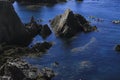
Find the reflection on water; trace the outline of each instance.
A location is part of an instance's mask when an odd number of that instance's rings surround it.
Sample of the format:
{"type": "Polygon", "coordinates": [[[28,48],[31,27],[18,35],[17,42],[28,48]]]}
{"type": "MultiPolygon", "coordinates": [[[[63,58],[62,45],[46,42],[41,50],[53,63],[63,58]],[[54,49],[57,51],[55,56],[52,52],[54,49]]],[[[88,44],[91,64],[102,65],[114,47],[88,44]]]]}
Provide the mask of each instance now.
{"type": "MultiPolygon", "coordinates": [[[[119,77],[120,71],[120,56],[118,52],[114,51],[114,47],[115,45],[120,43],[120,26],[118,23],[117,25],[112,23],[111,21],[120,19],[120,0],[85,0],[82,2],[75,2],[74,0],[70,0],[66,3],[62,3],[51,6],[38,6],[40,7],[32,6],[22,6],[16,3],[14,5],[15,9],[23,22],[28,22],[31,16],[35,16],[36,19],[43,19],[43,24],[48,23],[50,19],[54,18],[56,15],[61,14],[68,8],[72,9],[75,13],[80,13],[90,21],[92,25],[96,25],[98,28],[99,32],[83,33],[81,33],[76,36],[68,42],[66,42],[58,38],[53,34],[49,37],[46,39],[49,41],[54,41],[55,45],[44,55],[42,57],[34,58],[26,58],[30,63],[36,65],[47,66],[53,68],[57,75],[53,80],[120,80],[120,75],[119,77]],[[99,22],[91,20],[88,17],[91,16],[95,16],[98,18],[104,19],[104,21],[103,22],[99,22]],[[84,68],[88,68],[91,70],[89,71],[82,71],[81,73],[81,70],[80,65],[84,68]],[[56,67],[51,66],[55,61],[59,63],[59,66],[55,68],[56,67]],[[75,53],[77,50],[77,54],[73,54],[75,50],[75,53]]],[[[33,42],[33,44],[42,40],[40,36],[36,36],[33,42]]]]}

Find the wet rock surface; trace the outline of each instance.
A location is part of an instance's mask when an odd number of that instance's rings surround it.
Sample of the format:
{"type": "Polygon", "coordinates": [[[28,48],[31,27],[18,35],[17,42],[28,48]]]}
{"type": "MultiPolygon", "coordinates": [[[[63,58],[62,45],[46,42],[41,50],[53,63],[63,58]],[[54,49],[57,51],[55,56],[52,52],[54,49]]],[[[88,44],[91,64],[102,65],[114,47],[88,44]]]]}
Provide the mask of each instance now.
{"type": "Polygon", "coordinates": [[[98,28],[96,26],[92,27],[89,23],[82,15],[78,14],[74,14],[73,11],[72,11],[69,9],[67,9],[64,14],[56,16],[51,22],[51,26],[53,29],[56,35],[64,38],[68,38],[73,36],[79,32],[90,32],[95,30],[98,28]]]}
{"type": "Polygon", "coordinates": [[[30,48],[31,47],[26,47],[22,46],[24,47],[20,46],[12,45],[8,45],[4,44],[0,46],[1,51],[0,52],[0,62],[1,60],[0,65],[1,67],[6,61],[9,57],[16,58],[20,58],[25,56],[29,57],[36,56],[43,56],[41,55],[45,54],[46,51],[51,48],[53,44],[51,43],[53,42],[43,42],[41,43],[37,43],[30,48]]]}
{"type": "Polygon", "coordinates": [[[52,43],[50,42],[44,42],[42,43],[37,43],[31,48],[31,52],[44,52],[50,48],[52,47],[52,43]]]}
{"type": "Polygon", "coordinates": [[[51,69],[47,68],[44,68],[40,70],[36,67],[29,64],[25,61],[19,58],[15,58],[17,59],[8,59],[6,63],[3,64],[0,68],[0,80],[51,80],[51,77],[52,79],[55,75],[54,73],[51,69]]]}

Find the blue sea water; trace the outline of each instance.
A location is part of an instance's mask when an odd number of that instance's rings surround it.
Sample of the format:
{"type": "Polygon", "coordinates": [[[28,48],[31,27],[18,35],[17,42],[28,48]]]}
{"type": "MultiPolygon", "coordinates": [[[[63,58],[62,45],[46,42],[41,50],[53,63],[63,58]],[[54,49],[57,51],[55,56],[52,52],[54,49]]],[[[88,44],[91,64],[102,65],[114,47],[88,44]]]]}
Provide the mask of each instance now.
{"type": "MultiPolygon", "coordinates": [[[[23,23],[29,22],[30,17],[33,16],[37,19],[43,19],[43,24],[48,23],[49,25],[49,20],[53,18],[57,15],[64,13],[64,12],[68,7],[76,13],[82,14],[86,19],[90,21],[92,25],[96,25],[97,26],[99,31],[97,32],[84,33],[80,33],[70,40],[66,41],[62,40],[54,35],[54,33],[46,39],[48,40],[46,41],[53,41],[54,45],[46,54],[41,57],[30,58],[26,58],[27,61],[39,67],[39,68],[44,67],[49,67],[53,69],[56,73],[56,76],[51,80],[120,80],[120,53],[115,51],[114,49],[115,45],[120,44],[120,24],[114,24],[110,21],[115,20],[120,20],[120,0],[85,0],[82,2],[77,2],[73,0],[70,0],[66,3],[61,3],[51,6],[42,6],[31,8],[31,6],[24,6],[17,3],[13,4],[16,11],[21,19],[23,23]],[[89,16],[95,16],[96,18],[100,18],[104,20],[103,22],[98,22],[89,18],[89,16]],[[52,65],[56,60],[59,64],[58,68],[53,66],[52,65]]],[[[41,36],[36,36],[33,41],[32,44],[43,41],[42,40],[41,36]]]]}

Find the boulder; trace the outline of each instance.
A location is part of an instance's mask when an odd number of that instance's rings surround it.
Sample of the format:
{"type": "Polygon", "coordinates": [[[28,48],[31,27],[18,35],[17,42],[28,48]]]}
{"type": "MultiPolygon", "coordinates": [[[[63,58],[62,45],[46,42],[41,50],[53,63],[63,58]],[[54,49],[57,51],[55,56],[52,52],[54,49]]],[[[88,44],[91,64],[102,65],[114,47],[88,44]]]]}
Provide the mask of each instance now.
{"type": "Polygon", "coordinates": [[[27,45],[31,42],[32,38],[36,35],[31,35],[32,32],[29,32],[28,29],[25,28],[25,27],[16,13],[11,3],[6,1],[0,1],[0,43],[4,43],[4,42],[8,44],[13,44],[11,45],[16,44],[23,45],[27,45]]]}
{"type": "Polygon", "coordinates": [[[115,49],[116,51],[120,51],[120,45],[116,45],[115,49]]]}
{"type": "Polygon", "coordinates": [[[64,37],[65,38],[69,38],[73,36],[79,32],[83,32],[81,31],[85,32],[89,32],[94,30],[95,28],[92,27],[89,23],[82,15],[78,14],[74,14],[73,11],[72,11],[69,9],[67,9],[64,14],[56,16],[51,22],[51,26],[53,29],[53,30],[57,36],[64,37]]]}
{"type": "Polygon", "coordinates": [[[46,23],[42,28],[40,32],[40,36],[41,35],[43,39],[46,39],[52,32],[46,23]]]}
{"type": "Polygon", "coordinates": [[[51,80],[55,75],[54,71],[49,68],[46,67],[41,70],[41,75],[42,73],[41,78],[39,75],[38,80],[51,80]]]}
{"type": "Polygon", "coordinates": [[[5,64],[1,70],[0,69],[0,73],[1,77],[2,75],[1,80],[4,79],[9,80],[6,78],[9,78],[13,80],[23,80],[25,77],[24,73],[18,68],[16,66],[5,64]]]}

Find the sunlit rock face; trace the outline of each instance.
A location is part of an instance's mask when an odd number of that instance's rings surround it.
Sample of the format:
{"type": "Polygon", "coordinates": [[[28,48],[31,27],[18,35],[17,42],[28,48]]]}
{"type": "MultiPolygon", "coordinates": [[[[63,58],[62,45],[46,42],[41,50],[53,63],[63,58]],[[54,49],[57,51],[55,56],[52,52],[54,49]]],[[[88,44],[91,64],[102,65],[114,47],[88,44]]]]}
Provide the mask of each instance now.
{"type": "Polygon", "coordinates": [[[82,15],[78,14],[74,14],[73,11],[72,11],[69,9],[67,9],[64,13],[64,14],[56,16],[53,20],[52,19],[51,25],[53,29],[56,34],[57,35],[61,37],[68,38],[73,36],[79,32],[83,32],[81,31],[85,32],[89,32],[94,30],[94,29],[82,15]]]}

